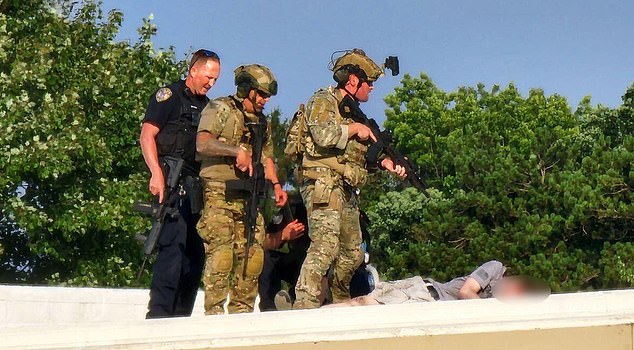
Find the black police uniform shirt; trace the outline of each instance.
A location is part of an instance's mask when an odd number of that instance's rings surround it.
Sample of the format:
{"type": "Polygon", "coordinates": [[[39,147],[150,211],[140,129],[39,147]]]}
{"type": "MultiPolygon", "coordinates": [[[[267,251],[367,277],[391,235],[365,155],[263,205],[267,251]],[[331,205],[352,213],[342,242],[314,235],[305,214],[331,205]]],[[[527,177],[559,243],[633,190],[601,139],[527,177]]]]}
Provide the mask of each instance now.
{"type": "MultiPolygon", "coordinates": [[[[170,122],[176,122],[180,117],[183,110],[182,106],[183,102],[188,102],[191,106],[185,106],[192,110],[197,110],[200,114],[209,100],[207,96],[203,95],[194,95],[186,86],[184,80],[180,80],[159,89],[150,97],[145,115],[143,121],[151,124],[162,130],[170,122]]],[[[186,161],[183,171],[184,175],[198,175],[200,164],[196,162],[186,161]]],[[[159,153],[159,157],[164,155],[159,153]]]]}

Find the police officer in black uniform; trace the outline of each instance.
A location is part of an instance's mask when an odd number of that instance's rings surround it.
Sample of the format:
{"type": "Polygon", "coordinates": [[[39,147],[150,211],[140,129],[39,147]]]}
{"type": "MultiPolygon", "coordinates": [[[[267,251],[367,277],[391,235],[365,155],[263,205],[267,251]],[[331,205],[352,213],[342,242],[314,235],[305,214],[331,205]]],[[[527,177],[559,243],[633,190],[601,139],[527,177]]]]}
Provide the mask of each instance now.
{"type": "Polygon", "coordinates": [[[147,318],[190,316],[193,308],[204,263],[204,250],[202,240],[197,234],[196,227],[202,203],[202,189],[197,180],[200,164],[195,159],[195,138],[201,111],[208,102],[207,93],[215,83],[220,73],[220,60],[217,54],[209,50],[201,49],[194,53],[190,62],[188,74],[185,80],[180,80],[161,88],[150,97],[146,113],[143,121],[140,139],[143,156],[151,174],[149,189],[152,194],[158,197],[159,202],[175,203],[178,208],[178,214],[166,219],[159,235],[158,244],[158,254],[154,264],[147,318]],[[166,163],[165,157],[182,158],[184,162],[177,188],[171,193],[165,193],[166,163]]]}

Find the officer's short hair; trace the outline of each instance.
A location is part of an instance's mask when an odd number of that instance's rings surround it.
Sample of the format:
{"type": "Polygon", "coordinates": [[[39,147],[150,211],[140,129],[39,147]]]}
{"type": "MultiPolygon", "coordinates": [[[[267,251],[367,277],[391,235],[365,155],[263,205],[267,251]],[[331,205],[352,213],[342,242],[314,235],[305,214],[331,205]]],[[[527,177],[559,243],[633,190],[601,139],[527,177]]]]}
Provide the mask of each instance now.
{"type": "Polygon", "coordinates": [[[199,61],[206,63],[206,61],[211,60],[220,63],[220,59],[218,55],[218,54],[213,51],[205,49],[199,49],[193,54],[189,64],[189,70],[199,61]]]}

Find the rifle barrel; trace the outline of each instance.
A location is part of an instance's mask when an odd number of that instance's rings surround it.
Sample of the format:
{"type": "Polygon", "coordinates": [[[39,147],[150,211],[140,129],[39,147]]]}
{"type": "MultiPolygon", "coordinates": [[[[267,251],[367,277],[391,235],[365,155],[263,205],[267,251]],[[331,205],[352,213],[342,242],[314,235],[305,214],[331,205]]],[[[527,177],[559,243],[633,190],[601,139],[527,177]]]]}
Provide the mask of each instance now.
{"type": "MultiPolygon", "coordinates": [[[[374,119],[368,118],[360,108],[359,103],[353,100],[350,96],[345,96],[341,103],[340,109],[343,114],[347,114],[355,121],[363,124],[368,127],[377,138],[376,144],[382,148],[382,152],[392,159],[393,162],[404,167],[407,175],[407,178],[411,185],[420,190],[423,191],[428,187],[418,173],[418,168],[407,158],[402,155],[392,144],[391,134],[387,132],[382,132],[374,119]]],[[[380,153],[375,155],[380,155],[380,153]]]]}

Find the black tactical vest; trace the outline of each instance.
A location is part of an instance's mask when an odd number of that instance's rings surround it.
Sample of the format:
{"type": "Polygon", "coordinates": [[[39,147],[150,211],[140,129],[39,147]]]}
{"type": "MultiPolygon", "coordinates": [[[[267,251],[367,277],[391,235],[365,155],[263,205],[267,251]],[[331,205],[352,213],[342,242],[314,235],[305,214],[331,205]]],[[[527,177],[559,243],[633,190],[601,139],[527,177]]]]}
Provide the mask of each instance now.
{"type": "Polygon", "coordinates": [[[201,103],[199,107],[194,100],[188,96],[184,88],[179,88],[177,94],[180,101],[180,112],[178,118],[169,118],[167,122],[159,132],[156,139],[158,153],[159,157],[169,156],[176,157],[182,157],[185,161],[184,167],[190,175],[197,175],[199,168],[199,163],[195,161],[196,149],[196,135],[200,119],[201,113],[204,103],[201,103]]]}

